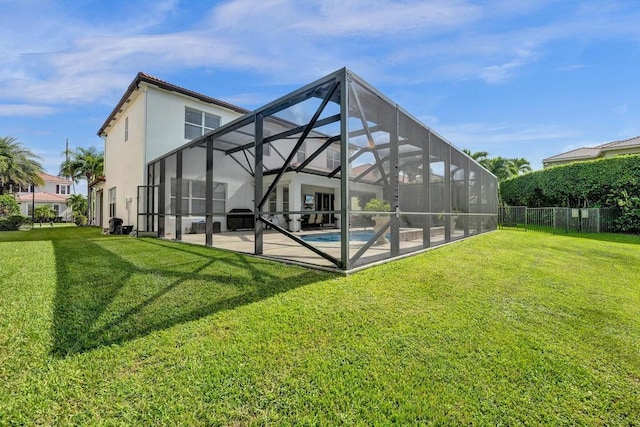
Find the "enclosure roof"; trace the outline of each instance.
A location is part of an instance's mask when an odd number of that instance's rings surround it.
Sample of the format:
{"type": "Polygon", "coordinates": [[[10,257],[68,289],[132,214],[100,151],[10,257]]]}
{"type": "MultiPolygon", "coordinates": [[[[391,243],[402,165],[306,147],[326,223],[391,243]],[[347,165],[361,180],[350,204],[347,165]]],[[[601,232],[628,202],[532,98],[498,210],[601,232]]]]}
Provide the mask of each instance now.
{"type": "Polygon", "coordinates": [[[143,72],[139,72],[131,83],[118,103],[101,127],[97,132],[98,136],[102,136],[106,135],[106,131],[111,124],[115,119],[118,113],[122,111],[124,105],[129,99],[135,90],[139,88],[140,83],[147,83],[158,87],[165,90],[179,93],[199,100],[203,102],[216,105],[240,113],[247,113],[249,110],[243,108],[221,100],[190,90],[165,81],[143,72]]]}

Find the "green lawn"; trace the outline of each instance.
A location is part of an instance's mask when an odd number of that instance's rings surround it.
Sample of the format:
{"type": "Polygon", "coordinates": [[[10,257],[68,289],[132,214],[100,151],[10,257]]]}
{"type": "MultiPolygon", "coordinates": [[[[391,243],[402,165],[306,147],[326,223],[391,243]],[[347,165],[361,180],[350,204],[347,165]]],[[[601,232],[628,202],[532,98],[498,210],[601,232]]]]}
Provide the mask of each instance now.
{"type": "Polygon", "coordinates": [[[30,231],[0,233],[0,424],[194,425],[293,424],[297,425],[464,424],[499,425],[640,425],[640,236],[567,236],[515,231],[498,231],[344,277],[200,247],[125,236],[101,236],[95,228],[36,228],[30,231]]]}

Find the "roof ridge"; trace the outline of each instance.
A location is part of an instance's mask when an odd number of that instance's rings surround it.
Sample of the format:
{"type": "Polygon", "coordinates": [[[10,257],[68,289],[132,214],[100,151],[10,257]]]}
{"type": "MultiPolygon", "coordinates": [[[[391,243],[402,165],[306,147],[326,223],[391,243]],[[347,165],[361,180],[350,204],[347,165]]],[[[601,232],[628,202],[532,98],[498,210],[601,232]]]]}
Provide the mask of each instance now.
{"type": "Polygon", "coordinates": [[[640,139],[640,136],[635,136],[630,138],[621,140],[613,141],[599,145],[598,148],[605,148],[612,145],[617,144],[623,143],[631,141],[635,139],[640,139]]]}

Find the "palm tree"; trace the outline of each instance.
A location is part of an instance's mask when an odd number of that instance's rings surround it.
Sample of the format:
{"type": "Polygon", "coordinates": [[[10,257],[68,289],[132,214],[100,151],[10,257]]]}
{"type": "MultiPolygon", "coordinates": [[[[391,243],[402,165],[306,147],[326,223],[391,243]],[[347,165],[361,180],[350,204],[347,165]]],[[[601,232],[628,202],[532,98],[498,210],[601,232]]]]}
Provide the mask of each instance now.
{"type": "Polygon", "coordinates": [[[488,159],[489,153],[484,151],[475,152],[471,152],[471,151],[467,149],[462,149],[464,150],[462,151],[485,168],[489,158],[488,159]]]}
{"type": "Polygon", "coordinates": [[[87,217],[91,218],[91,191],[89,184],[98,177],[103,174],[104,162],[104,157],[103,153],[98,151],[95,147],[85,148],[79,147],[72,151],[68,152],[68,159],[63,162],[60,169],[60,175],[70,177],[76,182],[81,179],[86,179],[87,183],[87,217]]]}
{"type": "Polygon", "coordinates": [[[2,194],[13,185],[23,186],[44,184],[40,175],[43,172],[42,167],[38,161],[39,157],[37,156],[28,149],[24,148],[20,142],[14,137],[6,136],[8,137],[0,137],[0,194],[2,194]]]}
{"type": "Polygon", "coordinates": [[[74,216],[81,215],[86,215],[87,211],[88,203],[87,205],[87,200],[83,195],[79,194],[73,194],[68,197],[67,201],[67,205],[72,209],[74,216]]]}
{"type": "Polygon", "coordinates": [[[511,159],[509,159],[498,156],[498,157],[488,159],[487,164],[483,165],[492,173],[497,177],[499,181],[502,181],[517,175],[518,173],[517,169],[511,159]]]}
{"type": "Polygon", "coordinates": [[[35,208],[35,212],[34,210],[36,220],[42,225],[43,222],[50,221],[55,217],[55,212],[51,205],[45,204],[47,205],[41,205],[35,208]]]}
{"type": "Polygon", "coordinates": [[[514,159],[510,159],[518,173],[516,174],[522,174],[527,173],[532,171],[532,169],[529,161],[524,158],[512,158],[514,159]]]}

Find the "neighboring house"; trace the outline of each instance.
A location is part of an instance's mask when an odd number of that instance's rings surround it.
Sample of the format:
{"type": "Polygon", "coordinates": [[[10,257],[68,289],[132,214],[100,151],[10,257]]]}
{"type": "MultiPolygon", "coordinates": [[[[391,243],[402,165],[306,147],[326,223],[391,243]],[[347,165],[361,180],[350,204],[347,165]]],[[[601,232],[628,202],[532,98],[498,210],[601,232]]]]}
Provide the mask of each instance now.
{"type": "Polygon", "coordinates": [[[636,154],[640,154],[640,136],[629,139],[607,143],[593,147],[584,147],[576,149],[547,158],[543,160],[543,167],[545,168],[574,162],[592,160],[600,158],[612,157],[620,155],[636,154]]]}
{"type": "Polygon", "coordinates": [[[43,205],[51,205],[56,215],[56,220],[61,221],[68,222],[73,220],[72,209],[67,205],[67,201],[72,189],[72,181],[68,179],[59,177],[52,175],[41,173],[40,176],[45,183],[41,186],[32,186],[21,188],[16,194],[16,199],[20,206],[21,215],[32,217],[33,208],[43,205]]]}

